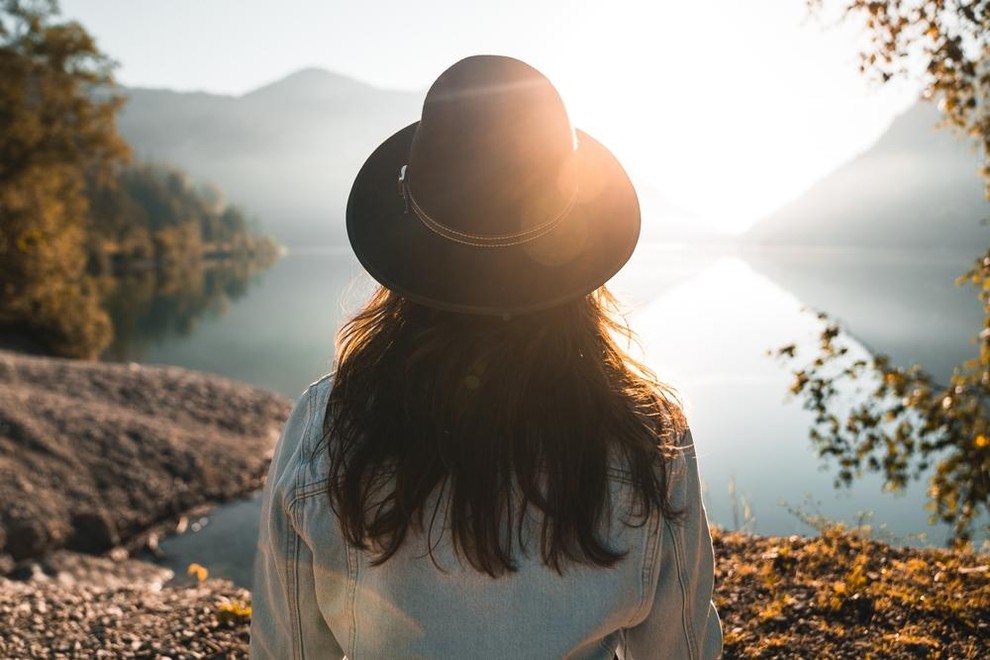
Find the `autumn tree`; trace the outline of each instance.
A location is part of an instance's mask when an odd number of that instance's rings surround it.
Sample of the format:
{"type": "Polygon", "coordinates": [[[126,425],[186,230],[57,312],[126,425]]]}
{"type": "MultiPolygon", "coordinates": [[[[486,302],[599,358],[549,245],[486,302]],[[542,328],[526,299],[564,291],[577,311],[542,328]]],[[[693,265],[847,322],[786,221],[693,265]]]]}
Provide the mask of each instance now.
{"type": "Polygon", "coordinates": [[[101,308],[94,281],[86,273],[87,177],[110,178],[116,165],[127,159],[128,147],[116,132],[115,119],[123,100],[109,93],[112,88],[111,63],[98,49],[92,37],[77,22],[55,22],[59,7],[54,0],[0,0],[0,324],[25,330],[59,354],[84,357],[95,356],[111,337],[110,319],[101,308]]]}
{"type": "MultiPolygon", "coordinates": [[[[851,359],[850,345],[838,325],[821,315],[827,323],[820,339],[819,354],[797,371],[791,389],[816,416],[810,435],[820,454],[838,462],[837,483],[849,483],[865,471],[882,474],[887,488],[896,491],[933,468],[928,490],[931,518],[951,524],[956,540],[970,539],[976,521],[990,513],[990,270],[989,248],[957,282],[973,286],[985,309],[984,327],[974,332],[978,349],[972,359],[957,366],[948,382],[939,382],[920,365],[900,367],[881,354],[869,359],[851,359]]],[[[867,39],[861,54],[861,71],[881,84],[906,77],[921,81],[923,98],[939,105],[945,126],[970,138],[982,156],[982,171],[990,197],[990,0],[809,0],[809,8],[820,16],[836,11],[844,20],[862,23],[867,39]]],[[[780,348],[778,354],[795,359],[794,345],[780,348]]]]}

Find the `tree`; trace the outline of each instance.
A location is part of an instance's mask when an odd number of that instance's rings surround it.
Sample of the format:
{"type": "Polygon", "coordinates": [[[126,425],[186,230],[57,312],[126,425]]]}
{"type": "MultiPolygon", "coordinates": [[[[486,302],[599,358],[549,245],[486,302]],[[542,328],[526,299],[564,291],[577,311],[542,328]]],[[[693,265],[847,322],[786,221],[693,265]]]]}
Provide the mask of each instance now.
{"type": "MultiPolygon", "coordinates": [[[[797,371],[791,389],[816,416],[810,435],[821,457],[832,457],[840,464],[836,484],[848,484],[865,470],[882,474],[887,488],[897,491],[935,465],[928,492],[931,517],[951,524],[956,540],[968,540],[978,516],[990,513],[990,283],[990,247],[957,282],[974,286],[985,308],[984,328],[977,334],[978,355],[956,368],[948,383],[939,383],[921,366],[897,367],[881,354],[870,360],[852,360],[838,325],[829,321],[821,336],[819,355],[797,371]],[[850,406],[847,395],[858,387],[862,396],[850,406]]],[[[861,55],[861,71],[882,84],[903,76],[917,77],[923,84],[923,98],[939,104],[946,125],[972,138],[983,159],[982,171],[990,198],[990,0],[807,0],[811,11],[820,13],[837,8],[845,20],[862,21],[868,39],[861,55]]],[[[778,348],[778,355],[795,358],[794,345],[778,348]]]]}
{"type": "Polygon", "coordinates": [[[257,258],[261,266],[278,250],[272,239],[260,234],[240,208],[227,202],[221,190],[211,185],[195,185],[187,173],[176,167],[150,163],[141,163],[120,168],[108,186],[90,181],[89,190],[93,221],[89,231],[91,260],[98,265],[112,258],[119,265],[151,257],[157,266],[207,258],[257,258]]]}
{"type": "Polygon", "coordinates": [[[0,284],[0,323],[26,329],[58,353],[74,356],[95,356],[108,343],[112,332],[109,319],[101,307],[95,283],[86,273],[87,176],[109,179],[116,165],[126,160],[130,150],[115,130],[115,119],[123,99],[106,93],[113,88],[112,64],[97,48],[93,39],[77,22],[53,23],[59,9],[55,0],[1,0],[0,5],[0,284]]]}

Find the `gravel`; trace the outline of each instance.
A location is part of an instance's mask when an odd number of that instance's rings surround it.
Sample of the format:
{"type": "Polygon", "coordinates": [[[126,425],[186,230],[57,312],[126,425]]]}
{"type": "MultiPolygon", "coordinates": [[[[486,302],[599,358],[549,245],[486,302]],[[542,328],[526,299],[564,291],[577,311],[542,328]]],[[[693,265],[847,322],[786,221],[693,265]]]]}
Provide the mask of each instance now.
{"type": "Polygon", "coordinates": [[[143,562],[57,552],[41,563],[32,564],[32,574],[24,581],[0,579],[0,658],[247,658],[249,638],[249,615],[242,607],[250,603],[250,593],[225,581],[213,580],[166,588],[161,586],[173,576],[171,572],[143,562]]]}

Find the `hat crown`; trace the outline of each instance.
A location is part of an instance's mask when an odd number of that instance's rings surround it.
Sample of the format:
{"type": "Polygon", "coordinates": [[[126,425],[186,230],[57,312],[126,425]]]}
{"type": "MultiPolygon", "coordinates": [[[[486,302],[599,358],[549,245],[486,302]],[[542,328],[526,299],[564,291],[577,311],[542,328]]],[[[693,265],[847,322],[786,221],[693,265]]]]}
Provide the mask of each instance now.
{"type": "Polygon", "coordinates": [[[445,71],[431,87],[425,99],[421,119],[411,146],[408,167],[408,185],[419,206],[439,223],[454,230],[477,236],[499,236],[535,228],[559,215],[576,194],[574,164],[575,138],[564,104],[551,82],[534,68],[513,58],[494,56],[476,56],[459,61],[445,71]]]}
{"type": "Polygon", "coordinates": [[[590,292],[608,280],[629,259],[639,236],[640,216],[636,193],[626,172],[608,149],[588,134],[572,128],[559,94],[542,74],[516,59],[479,55],[459,61],[444,72],[430,88],[420,118],[383,141],[366,160],[351,187],[346,214],[348,237],[359,261],[379,283],[417,303],[458,313],[523,314],[554,306],[590,292]]]}

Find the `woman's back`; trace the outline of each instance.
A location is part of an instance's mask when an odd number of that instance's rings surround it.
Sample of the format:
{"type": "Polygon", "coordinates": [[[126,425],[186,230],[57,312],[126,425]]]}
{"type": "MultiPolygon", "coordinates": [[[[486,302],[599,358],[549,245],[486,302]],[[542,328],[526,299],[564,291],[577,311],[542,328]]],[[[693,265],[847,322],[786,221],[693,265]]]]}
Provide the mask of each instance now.
{"type": "Polygon", "coordinates": [[[618,161],[595,139],[571,127],[559,95],[543,74],[511,57],[481,56],[461,60],[442,74],[427,93],[421,120],[389,137],[368,159],[355,180],[347,207],[347,233],[358,260],[383,286],[338,335],[334,374],[308,389],[289,419],[272,463],[262,516],[252,629],[252,653],[258,657],[610,657],[713,657],[721,650],[719,622],[711,603],[713,559],[692,443],[679,407],[669,390],[623,350],[616,337],[630,334],[603,284],[627,262],[638,240],[640,221],[636,192],[618,161]]]}
{"type": "MultiPolygon", "coordinates": [[[[323,443],[322,422],[333,379],[326,377],[307,390],[288,421],[271,469],[262,528],[252,630],[252,657],[349,657],[606,658],[619,657],[706,658],[718,656],[721,640],[718,618],[711,604],[713,563],[710,538],[701,503],[698,476],[689,433],[683,435],[683,447],[670,462],[671,504],[683,512],[677,521],[666,520],[658,509],[643,525],[629,526],[616,515],[606,533],[609,545],[627,552],[625,558],[609,569],[572,563],[560,574],[545,564],[532,544],[539,536],[539,521],[530,517],[523,526],[529,553],[517,557],[516,571],[494,578],[474,568],[455,552],[448,530],[411,534],[388,561],[375,566],[374,556],[345,542],[328,498],[328,452],[323,443]],[[283,645],[292,639],[292,650],[283,645]]],[[[610,471],[609,488],[616,511],[633,502],[627,474],[616,467],[610,471]]],[[[436,512],[442,522],[447,514],[443,502],[436,512]]]]}

